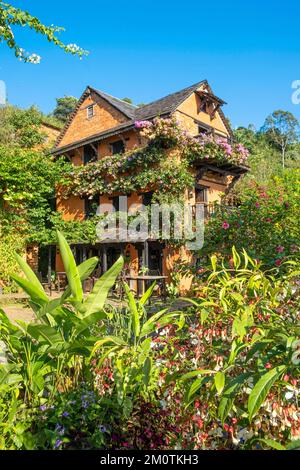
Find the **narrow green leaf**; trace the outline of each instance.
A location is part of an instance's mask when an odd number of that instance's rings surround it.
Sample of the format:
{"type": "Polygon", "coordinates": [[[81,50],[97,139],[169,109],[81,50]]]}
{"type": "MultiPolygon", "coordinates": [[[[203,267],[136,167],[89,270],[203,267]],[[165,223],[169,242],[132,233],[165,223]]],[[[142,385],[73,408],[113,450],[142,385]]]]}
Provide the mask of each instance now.
{"type": "Polygon", "coordinates": [[[204,377],[202,377],[195,380],[190,387],[188,391],[187,396],[188,401],[192,400],[191,399],[195,394],[201,387],[204,379],[204,377]]]}
{"type": "Polygon", "coordinates": [[[43,287],[39,280],[33,271],[24,259],[16,253],[15,258],[20,267],[25,275],[28,281],[34,286],[45,294],[43,287]]]}
{"type": "Polygon", "coordinates": [[[180,377],[180,380],[187,380],[191,378],[193,378],[200,375],[215,374],[216,374],[216,371],[212,370],[204,369],[199,369],[197,370],[196,370],[189,372],[185,374],[180,377]]]}
{"type": "Polygon", "coordinates": [[[80,277],[72,251],[65,238],[61,232],[57,231],[57,235],[59,246],[60,252],[68,281],[71,292],[75,300],[81,302],[83,298],[83,293],[81,281],[80,277]]]}
{"type": "Polygon", "coordinates": [[[219,395],[221,394],[224,388],[225,384],[225,374],[221,371],[219,371],[214,377],[214,383],[217,391],[219,395]]]}
{"type": "Polygon", "coordinates": [[[48,298],[44,291],[42,291],[39,289],[29,281],[16,275],[11,275],[11,278],[28,294],[31,300],[31,301],[40,306],[44,305],[48,302],[48,298]]]}
{"type": "Polygon", "coordinates": [[[132,321],[133,332],[135,337],[137,338],[139,336],[140,332],[140,321],[138,309],[133,295],[128,285],[124,284],[126,294],[131,315],[132,321]]]}
{"type": "MultiPolygon", "coordinates": [[[[79,265],[77,267],[78,271],[81,281],[82,282],[89,278],[94,271],[99,261],[99,258],[95,257],[86,260],[79,265]]],[[[68,285],[65,291],[60,299],[60,303],[64,303],[64,302],[67,298],[71,296],[72,292],[69,286],[68,285]]]]}
{"type": "Polygon", "coordinates": [[[152,366],[152,362],[150,358],[148,357],[147,357],[144,363],[143,368],[143,381],[146,387],[149,383],[152,366]]]}
{"type": "Polygon", "coordinates": [[[246,373],[240,375],[229,382],[224,389],[222,395],[218,409],[218,415],[223,424],[227,417],[233,405],[234,400],[238,392],[242,385],[251,375],[251,373],[246,373]]]}
{"type": "Polygon", "coordinates": [[[139,301],[139,305],[142,306],[144,306],[152,294],[153,291],[155,286],[156,286],[156,282],[154,282],[146,291],[143,295],[139,301]]]}
{"type": "Polygon", "coordinates": [[[274,382],[279,378],[286,369],[286,365],[282,365],[270,370],[261,377],[255,385],[249,397],[248,402],[249,421],[251,422],[253,417],[257,412],[262,404],[274,382]]]}
{"type": "Polygon", "coordinates": [[[282,445],[276,441],[271,439],[258,439],[258,441],[264,443],[270,447],[271,448],[277,450],[286,450],[286,448],[282,445]]]}
{"type": "Polygon", "coordinates": [[[89,295],[84,303],[85,316],[90,315],[102,309],[103,309],[105,303],[110,289],[112,288],[116,281],[116,280],[122,269],[124,264],[124,260],[121,256],[108,271],[102,275],[100,279],[96,282],[94,287],[92,291],[89,295]]]}

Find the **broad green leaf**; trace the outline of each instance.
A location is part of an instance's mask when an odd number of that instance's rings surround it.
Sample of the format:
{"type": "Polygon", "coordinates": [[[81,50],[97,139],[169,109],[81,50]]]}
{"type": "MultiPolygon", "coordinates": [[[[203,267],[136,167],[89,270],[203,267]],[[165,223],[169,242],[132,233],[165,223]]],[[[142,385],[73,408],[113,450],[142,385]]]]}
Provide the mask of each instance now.
{"type": "Polygon", "coordinates": [[[118,346],[126,346],[126,344],[124,341],[117,337],[113,336],[108,336],[96,342],[92,351],[91,356],[92,357],[98,349],[99,349],[106,345],[114,344],[118,346]]]}
{"type": "Polygon", "coordinates": [[[113,286],[124,265],[124,261],[121,256],[108,271],[102,275],[100,279],[96,282],[92,291],[89,295],[84,303],[85,316],[90,315],[102,309],[106,301],[109,291],[113,286]]]}
{"type": "Polygon", "coordinates": [[[207,319],[209,315],[209,312],[205,310],[202,310],[200,314],[200,319],[201,325],[203,325],[207,319]]]}
{"type": "Polygon", "coordinates": [[[76,336],[77,336],[84,332],[84,331],[92,326],[101,320],[102,320],[107,317],[104,311],[105,310],[98,310],[91,313],[80,319],[73,319],[73,322],[75,326],[75,332],[76,336]]]}
{"type": "Polygon", "coordinates": [[[59,246],[60,252],[68,281],[71,292],[75,300],[81,302],[83,298],[83,293],[81,281],[80,277],[72,251],[65,238],[61,232],[57,231],[57,235],[59,246]]]}
{"type": "Polygon", "coordinates": [[[246,334],[246,330],[241,319],[239,318],[235,318],[234,322],[233,320],[232,331],[232,335],[233,337],[238,336],[241,341],[243,338],[246,334]]]}
{"type": "MultiPolygon", "coordinates": [[[[94,271],[99,261],[99,258],[95,257],[86,260],[79,265],[78,264],[77,268],[81,281],[82,282],[89,278],[94,271]]],[[[71,296],[72,292],[69,286],[68,285],[65,291],[60,299],[60,303],[63,303],[67,298],[71,296]]]]}
{"type": "Polygon", "coordinates": [[[224,388],[225,384],[225,374],[221,371],[218,371],[214,377],[214,383],[217,391],[219,395],[221,394],[224,388]]]}
{"type": "Polygon", "coordinates": [[[251,373],[246,373],[240,375],[229,382],[226,386],[223,391],[218,410],[218,415],[222,422],[223,423],[227,417],[233,405],[234,400],[239,390],[243,384],[251,375],[251,373]]]}
{"type": "Polygon", "coordinates": [[[16,275],[11,275],[11,278],[28,294],[32,302],[40,306],[44,305],[48,302],[48,298],[44,291],[42,291],[39,289],[29,281],[16,275]]]}
{"type": "Polygon", "coordinates": [[[286,450],[286,448],[282,445],[276,441],[271,439],[258,439],[258,441],[264,443],[270,447],[277,450],[286,450]]]}
{"type": "Polygon", "coordinates": [[[248,402],[249,421],[251,422],[252,418],[257,412],[262,404],[274,382],[279,378],[286,369],[286,365],[282,365],[270,370],[261,377],[255,385],[249,397],[248,402]]]}
{"type": "Polygon", "coordinates": [[[297,440],[289,442],[286,447],[286,450],[297,450],[295,449],[299,450],[300,448],[300,439],[297,439],[297,440]]]}
{"type": "Polygon", "coordinates": [[[44,325],[37,325],[31,324],[27,326],[27,331],[30,336],[39,341],[42,339],[46,341],[49,345],[56,345],[63,342],[64,341],[60,334],[58,333],[56,329],[51,327],[52,326],[44,325]]]}
{"type": "Polygon", "coordinates": [[[15,253],[15,258],[26,277],[29,282],[34,286],[45,294],[43,287],[39,280],[33,271],[27,263],[20,255],[16,254],[15,253]]]}

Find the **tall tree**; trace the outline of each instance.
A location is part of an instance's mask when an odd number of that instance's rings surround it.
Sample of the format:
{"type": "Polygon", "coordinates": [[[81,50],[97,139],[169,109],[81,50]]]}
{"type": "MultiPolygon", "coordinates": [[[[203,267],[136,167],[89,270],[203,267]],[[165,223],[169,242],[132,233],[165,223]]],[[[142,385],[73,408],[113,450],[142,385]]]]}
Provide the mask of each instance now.
{"type": "Polygon", "coordinates": [[[287,111],[280,110],[276,110],[270,115],[266,119],[264,125],[261,130],[268,136],[270,140],[274,145],[280,149],[281,153],[282,167],[285,168],[285,163],[286,153],[290,145],[294,143],[298,140],[299,132],[299,123],[293,114],[287,111]]]}
{"type": "Polygon", "coordinates": [[[28,27],[41,35],[46,37],[48,41],[56,45],[68,53],[81,57],[87,54],[87,52],[75,44],[64,44],[58,37],[58,33],[64,31],[64,28],[51,25],[52,26],[45,26],[38,18],[31,15],[26,11],[15,7],[10,4],[0,1],[0,43],[5,42],[9,48],[13,50],[17,58],[22,61],[36,64],[40,62],[41,57],[35,53],[29,53],[17,44],[13,31],[14,26],[28,27]]]}
{"type": "Polygon", "coordinates": [[[53,112],[53,116],[61,121],[65,123],[68,119],[70,115],[75,109],[77,105],[78,101],[78,99],[72,96],[64,96],[64,97],[56,99],[57,104],[53,112]]]}

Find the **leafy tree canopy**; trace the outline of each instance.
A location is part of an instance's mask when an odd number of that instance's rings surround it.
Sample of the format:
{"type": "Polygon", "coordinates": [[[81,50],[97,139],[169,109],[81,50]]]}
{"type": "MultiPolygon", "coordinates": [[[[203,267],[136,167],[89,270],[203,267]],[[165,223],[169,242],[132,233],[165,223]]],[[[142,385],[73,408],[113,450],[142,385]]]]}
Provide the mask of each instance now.
{"type": "Polygon", "coordinates": [[[285,160],[286,152],[290,146],[296,142],[298,138],[299,134],[299,123],[293,114],[287,111],[280,110],[276,110],[270,115],[266,119],[262,130],[267,136],[272,144],[276,147],[281,151],[282,165],[283,169],[285,166],[285,160]]]}
{"type": "Polygon", "coordinates": [[[72,96],[66,96],[56,99],[57,104],[52,114],[58,120],[64,123],[67,121],[70,115],[75,109],[77,105],[78,101],[78,99],[72,96]]]}

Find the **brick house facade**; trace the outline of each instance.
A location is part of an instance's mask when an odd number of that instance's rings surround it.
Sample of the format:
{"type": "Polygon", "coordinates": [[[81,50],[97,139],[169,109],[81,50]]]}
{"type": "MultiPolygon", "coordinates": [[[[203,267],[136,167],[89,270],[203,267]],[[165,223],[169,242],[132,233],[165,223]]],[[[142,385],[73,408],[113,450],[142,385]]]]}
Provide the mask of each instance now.
{"type": "MultiPolygon", "coordinates": [[[[163,117],[175,116],[189,133],[196,136],[202,133],[212,133],[229,140],[233,137],[230,127],[222,111],[223,101],[214,95],[207,81],[202,81],[198,83],[146,105],[138,107],[88,86],[82,95],[74,112],[60,134],[52,153],[57,156],[66,155],[75,166],[88,163],[90,154],[97,159],[141,146],[142,140],[139,131],[135,126],[136,120],[151,120],[158,116],[163,117]]],[[[130,273],[137,274],[143,265],[147,264],[149,269],[157,271],[164,275],[169,276],[175,263],[181,258],[192,262],[193,256],[183,247],[176,249],[172,248],[166,243],[153,242],[149,240],[148,244],[140,245],[133,243],[106,245],[100,242],[94,246],[74,246],[78,262],[94,254],[99,255],[102,273],[111,265],[120,253],[126,253],[130,260],[130,273]]],[[[195,171],[195,191],[186,191],[185,198],[190,204],[195,204],[197,196],[197,188],[206,188],[202,203],[208,205],[220,200],[226,191],[247,169],[232,165],[227,168],[217,165],[210,167],[203,165],[195,171]]],[[[64,220],[84,220],[86,216],[85,200],[72,194],[65,200],[57,192],[57,210],[61,213],[64,220]]],[[[128,195],[128,205],[134,204],[137,206],[143,202],[144,191],[128,195]]],[[[111,195],[99,194],[99,204],[113,204],[111,195]]],[[[56,271],[64,271],[58,250],[56,256],[56,271]]],[[[181,284],[182,290],[189,290],[191,280],[184,278],[181,284]]]]}

